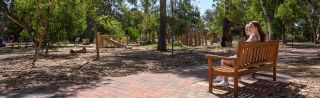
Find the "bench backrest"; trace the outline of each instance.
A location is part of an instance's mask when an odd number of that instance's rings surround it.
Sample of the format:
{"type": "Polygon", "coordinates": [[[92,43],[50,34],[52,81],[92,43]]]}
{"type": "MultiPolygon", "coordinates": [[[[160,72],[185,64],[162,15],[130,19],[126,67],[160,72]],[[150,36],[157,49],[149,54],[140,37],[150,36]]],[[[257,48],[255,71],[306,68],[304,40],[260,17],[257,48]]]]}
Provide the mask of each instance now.
{"type": "Polygon", "coordinates": [[[279,41],[275,41],[259,42],[249,42],[239,41],[237,52],[237,57],[239,57],[239,59],[237,63],[238,64],[240,65],[240,69],[248,68],[253,67],[259,66],[259,65],[267,63],[271,63],[276,62],[278,51],[279,41]]]}

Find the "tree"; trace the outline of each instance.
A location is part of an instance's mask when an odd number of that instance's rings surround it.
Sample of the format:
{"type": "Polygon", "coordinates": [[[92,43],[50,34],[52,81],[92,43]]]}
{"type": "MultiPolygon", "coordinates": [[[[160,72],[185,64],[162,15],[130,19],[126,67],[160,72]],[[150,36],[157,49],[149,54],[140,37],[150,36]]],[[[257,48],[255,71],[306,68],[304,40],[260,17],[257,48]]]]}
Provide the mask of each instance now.
{"type": "Polygon", "coordinates": [[[309,29],[311,29],[312,35],[312,42],[316,44],[319,44],[320,38],[319,40],[320,32],[319,30],[320,26],[320,2],[317,0],[305,0],[303,1],[302,1],[304,6],[306,6],[303,8],[307,9],[307,13],[309,14],[307,14],[309,25],[309,29]]]}
{"type": "Polygon", "coordinates": [[[30,0],[24,1],[17,0],[13,3],[19,2],[21,2],[17,4],[30,4],[31,7],[22,7],[21,11],[22,10],[28,10],[35,11],[31,14],[35,14],[33,15],[37,17],[30,17],[22,19],[20,18],[11,11],[9,11],[9,8],[8,3],[4,2],[4,0],[1,0],[0,3],[0,11],[10,19],[20,26],[24,28],[27,33],[31,36],[33,36],[33,41],[35,44],[35,50],[33,62],[33,65],[35,65],[35,63],[39,57],[39,52],[42,44],[41,44],[43,40],[43,34],[47,32],[47,27],[46,23],[47,17],[45,16],[44,9],[48,6],[44,4],[42,4],[41,0],[38,4],[34,3],[37,1],[30,0]],[[28,20],[31,18],[38,20],[36,21],[34,21],[32,24],[32,21],[28,20]],[[35,24],[35,28],[31,27],[33,23],[35,24]],[[38,29],[35,29],[36,28],[38,29]]]}
{"type": "Polygon", "coordinates": [[[166,36],[166,0],[160,0],[160,24],[159,28],[158,41],[157,50],[160,51],[167,51],[166,36]]]}
{"type": "Polygon", "coordinates": [[[64,36],[73,35],[81,31],[84,26],[83,16],[84,16],[82,4],[81,4],[80,0],[67,1],[43,0],[15,0],[10,3],[15,6],[11,6],[7,3],[2,0],[0,2],[0,7],[1,7],[0,11],[5,15],[11,20],[23,28],[26,33],[30,36],[32,40],[35,44],[35,52],[33,62],[33,66],[39,57],[41,48],[43,48],[43,44],[47,46],[47,52],[50,45],[55,42],[66,38],[68,38],[64,36]],[[65,4],[70,4],[73,6],[68,6],[65,4]]]}
{"type": "MultiPolygon", "coordinates": [[[[152,32],[152,28],[153,22],[157,22],[156,21],[152,21],[152,18],[155,18],[153,17],[151,17],[155,14],[151,12],[153,11],[155,7],[154,5],[156,4],[157,0],[141,0],[141,4],[143,7],[143,19],[141,25],[141,27],[143,34],[141,34],[141,37],[144,42],[149,43],[150,43],[152,38],[151,39],[151,35],[154,36],[155,36],[154,34],[156,33],[152,32]]],[[[153,42],[155,41],[153,40],[152,40],[153,42]]]]}
{"type": "Polygon", "coordinates": [[[121,22],[121,23],[126,36],[128,37],[127,40],[131,42],[132,41],[137,41],[137,40],[139,37],[140,36],[139,25],[141,25],[143,18],[143,13],[136,8],[129,9],[128,7],[123,7],[121,12],[123,13],[122,18],[121,17],[119,21],[121,22]]]}
{"type": "Polygon", "coordinates": [[[280,4],[275,14],[275,18],[279,18],[281,20],[287,22],[284,25],[285,31],[284,29],[283,38],[283,43],[286,44],[285,33],[286,32],[291,33],[292,37],[293,37],[296,30],[293,30],[294,28],[302,25],[301,20],[304,19],[306,13],[305,12],[300,4],[301,4],[301,2],[294,0],[286,0],[281,4],[280,4]],[[298,24],[300,25],[297,25],[298,24]],[[296,25],[298,26],[295,26],[296,25]]]}
{"type": "Polygon", "coordinates": [[[118,37],[120,37],[124,36],[124,32],[122,26],[122,25],[118,20],[111,16],[98,16],[96,20],[98,25],[100,29],[98,29],[104,33],[102,34],[114,35],[118,37]]]}
{"type": "Polygon", "coordinates": [[[190,0],[186,0],[182,1],[179,0],[177,3],[176,9],[174,10],[173,10],[175,15],[174,19],[171,19],[174,20],[174,28],[175,35],[187,35],[187,37],[186,39],[188,40],[186,44],[191,45],[192,45],[192,34],[191,29],[196,27],[201,21],[199,9],[195,6],[192,5],[190,0]]]}
{"type": "Polygon", "coordinates": [[[270,38],[274,38],[272,36],[273,33],[272,28],[272,19],[270,14],[266,6],[265,1],[266,0],[259,0],[259,2],[263,11],[265,17],[268,25],[268,29],[270,38]]]}
{"type": "MultiPolygon", "coordinates": [[[[5,16],[4,18],[4,16],[0,11],[0,37],[4,34],[2,34],[4,31],[5,25],[7,24],[7,20],[5,16]]],[[[0,42],[0,44],[1,44],[1,43],[0,42]]]]}

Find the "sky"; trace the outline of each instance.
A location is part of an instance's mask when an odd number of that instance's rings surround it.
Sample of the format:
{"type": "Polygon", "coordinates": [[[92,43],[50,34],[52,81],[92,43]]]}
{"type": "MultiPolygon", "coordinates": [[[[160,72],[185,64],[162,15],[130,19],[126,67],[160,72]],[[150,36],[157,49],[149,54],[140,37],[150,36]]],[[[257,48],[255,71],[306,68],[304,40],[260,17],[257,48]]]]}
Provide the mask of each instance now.
{"type": "MultiPolygon", "coordinates": [[[[212,8],[213,0],[192,0],[193,5],[199,6],[198,7],[200,11],[202,17],[203,13],[204,14],[207,9],[212,9],[213,7],[212,8]]],[[[134,7],[133,6],[127,3],[127,4],[129,7],[130,8],[134,7]]],[[[157,3],[159,3],[158,1],[157,3]]]]}
{"type": "Polygon", "coordinates": [[[197,0],[192,2],[195,4],[199,7],[199,8],[201,15],[202,16],[207,9],[212,9],[213,0],[197,0]]]}

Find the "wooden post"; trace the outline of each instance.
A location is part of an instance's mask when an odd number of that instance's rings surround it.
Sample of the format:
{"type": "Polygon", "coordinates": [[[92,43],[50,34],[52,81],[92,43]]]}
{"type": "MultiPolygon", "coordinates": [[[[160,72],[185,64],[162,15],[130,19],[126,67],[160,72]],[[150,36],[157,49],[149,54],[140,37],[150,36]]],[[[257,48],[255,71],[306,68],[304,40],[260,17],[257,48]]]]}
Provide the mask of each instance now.
{"type": "Polygon", "coordinates": [[[208,58],[208,75],[209,87],[208,85],[209,89],[209,92],[212,93],[212,87],[213,85],[212,84],[213,80],[212,77],[213,79],[212,74],[212,65],[213,67],[212,63],[213,65],[212,60],[211,58],[208,58]]]}
{"type": "Polygon", "coordinates": [[[195,45],[198,46],[199,46],[199,41],[198,36],[199,38],[199,32],[195,31],[194,34],[195,34],[194,38],[195,36],[195,45]]]}
{"type": "Polygon", "coordinates": [[[209,45],[207,44],[208,42],[207,43],[208,39],[208,36],[206,31],[205,36],[205,46],[209,45]]]}
{"type": "Polygon", "coordinates": [[[100,38],[99,34],[100,36],[100,32],[96,32],[96,45],[97,59],[101,58],[100,57],[99,54],[99,45],[100,40],[99,36],[100,38]]]}

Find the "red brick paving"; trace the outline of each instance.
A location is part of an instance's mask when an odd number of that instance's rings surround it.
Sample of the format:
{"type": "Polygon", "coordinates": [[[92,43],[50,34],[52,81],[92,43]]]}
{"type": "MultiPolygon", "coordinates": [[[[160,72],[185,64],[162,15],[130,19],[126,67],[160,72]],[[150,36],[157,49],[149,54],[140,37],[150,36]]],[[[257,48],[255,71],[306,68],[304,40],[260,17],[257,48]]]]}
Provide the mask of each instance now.
{"type": "Polygon", "coordinates": [[[128,76],[122,77],[110,77],[103,79],[98,83],[99,87],[78,92],[76,96],[71,96],[74,98],[81,98],[84,96],[98,97],[97,98],[101,97],[108,98],[205,98],[203,97],[211,98],[215,98],[216,96],[207,92],[207,86],[195,85],[196,82],[202,81],[202,79],[195,78],[191,77],[187,78],[182,78],[181,76],[171,73],[157,73],[145,72],[147,73],[142,73],[135,75],[128,76]],[[105,84],[109,82],[111,84],[105,84]]]}
{"type": "MultiPolygon", "coordinates": [[[[174,71],[161,73],[147,72],[142,73],[134,75],[127,76],[121,77],[106,77],[102,79],[95,85],[99,85],[95,88],[89,89],[82,91],[77,91],[77,94],[74,96],[70,96],[73,98],[81,98],[89,96],[92,98],[133,98],[207,98],[226,97],[226,95],[221,94],[219,95],[220,90],[214,90],[218,94],[212,94],[208,92],[206,76],[202,77],[198,77],[195,75],[191,75],[197,73],[200,74],[206,74],[206,71],[198,71],[194,72],[189,70],[198,70],[205,69],[205,67],[194,67],[201,69],[196,69],[192,68],[184,70],[174,71]],[[187,72],[192,73],[189,76],[187,72]]],[[[247,92],[242,93],[246,96],[247,92]]],[[[259,95],[259,92],[256,92],[255,94],[259,95]]],[[[264,89],[266,87],[260,86],[264,89]]],[[[259,84],[264,83],[263,81],[259,84]]],[[[255,83],[256,85],[260,83],[255,83]]],[[[267,89],[272,89],[271,87],[267,89]]],[[[285,79],[280,79],[283,80],[285,79]]],[[[229,91],[224,91],[227,92],[229,91]]]]}
{"type": "MultiPolygon", "coordinates": [[[[0,97],[16,98],[17,97],[38,98],[57,97],[62,98],[66,97],[71,98],[206,98],[227,97],[232,95],[230,91],[225,91],[214,89],[214,94],[208,93],[207,72],[207,68],[204,66],[196,66],[192,67],[184,68],[179,68],[175,69],[165,72],[145,72],[137,74],[127,76],[119,77],[104,77],[99,80],[89,83],[85,84],[66,87],[60,87],[56,86],[40,88],[37,88],[29,90],[19,90],[1,94],[0,97]]],[[[263,85],[269,85],[275,82],[268,81],[256,82],[251,82],[252,85],[241,87],[240,91],[240,95],[246,96],[261,97],[266,97],[264,90],[268,90],[270,94],[279,86],[275,84],[273,88],[269,86],[267,87],[263,85]],[[250,92],[249,88],[260,89],[263,91],[261,92],[255,90],[250,92]]],[[[278,80],[285,81],[292,79],[289,76],[278,74],[278,80]]],[[[245,77],[240,79],[245,82],[250,84],[250,80],[245,77]]],[[[268,79],[271,80],[271,78],[268,79]]]]}

